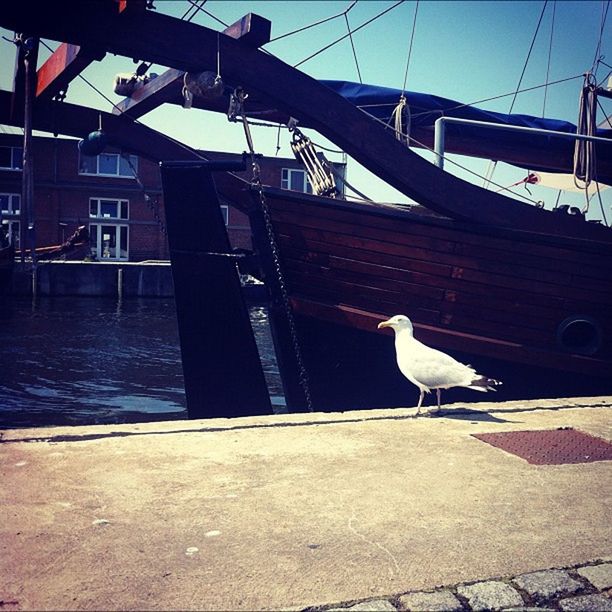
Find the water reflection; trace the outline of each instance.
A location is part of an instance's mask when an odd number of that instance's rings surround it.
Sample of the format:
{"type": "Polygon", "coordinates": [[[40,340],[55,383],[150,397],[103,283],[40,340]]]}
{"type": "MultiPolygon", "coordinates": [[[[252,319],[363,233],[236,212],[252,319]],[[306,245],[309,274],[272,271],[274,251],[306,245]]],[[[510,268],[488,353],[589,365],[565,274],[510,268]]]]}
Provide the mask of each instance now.
{"type": "MultiPolygon", "coordinates": [[[[0,303],[0,427],[15,427],[48,424],[106,423],[143,420],[186,419],[184,391],[174,300],[125,300],[119,303],[114,299],[62,297],[33,300],[14,298],[0,303]]],[[[252,306],[250,314],[273,403],[282,406],[282,390],[273,351],[264,307],[252,306]]]]}

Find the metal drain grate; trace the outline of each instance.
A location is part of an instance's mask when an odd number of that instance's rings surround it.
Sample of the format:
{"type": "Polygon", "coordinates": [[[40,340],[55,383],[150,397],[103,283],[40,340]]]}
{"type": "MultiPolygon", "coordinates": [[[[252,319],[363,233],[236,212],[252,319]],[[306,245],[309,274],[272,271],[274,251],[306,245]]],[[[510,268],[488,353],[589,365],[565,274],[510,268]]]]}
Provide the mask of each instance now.
{"type": "Polygon", "coordinates": [[[531,464],[539,465],[570,464],[592,462],[606,460],[612,460],[612,444],[604,440],[570,428],[552,430],[506,432],[483,434],[473,434],[473,437],[524,459],[531,464]]]}

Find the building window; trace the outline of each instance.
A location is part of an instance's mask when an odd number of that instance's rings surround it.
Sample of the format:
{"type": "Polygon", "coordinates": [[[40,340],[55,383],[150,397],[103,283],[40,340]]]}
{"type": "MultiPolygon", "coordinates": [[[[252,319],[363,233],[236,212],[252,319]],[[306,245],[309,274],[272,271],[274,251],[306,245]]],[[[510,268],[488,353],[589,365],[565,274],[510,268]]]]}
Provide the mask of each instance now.
{"type": "Polygon", "coordinates": [[[138,157],[133,155],[127,155],[112,153],[104,153],[97,156],[91,156],[79,155],[79,174],[105,176],[133,178],[138,169],[138,157]]]}
{"type": "Polygon", "coordinates": [[[0,169],[5,170],[21,170],[23,162],[23,149],[20,147],[4,147],[0,147],[0,169]]]}
{"type": "Polygon", "coordinates": [[[126,225],[112,224],[90,224],[89,230],[90,236],[91,253],[95,258],[103,260],[128,260],[129,256],[129,227],[126,225]]]}
{"type": "Polygon", "coordinates": [[[7,215],[16,215],[20,214],[20,194],[14,194],[0,193],[0,213],[7,215]]]}
{"type": "Polygon", "coordinates": [[[89,198],[91,222],[90,227],[90,241],[92,255],[98,259],[113,260],[127,260],[129,256],[129,230],[128,225],[111,222],[129,219],[129,201],[121,199],[89,198]],[[104,223],[94,223],[95,219],[104,221],[104,223]]]}
{"type": "Polygon", "coordinates": [[[127,220],[129,217],[129,204],[128,200],[109,199],[101,198],[90,198],[90,217],[95,218],[114,219],[127,220]]]}
{"type": "Polygon", "coordinates": [[[308,182],[305,170],[286,168],[282,168],[281,175],[281,188],[291,190],[309,193],[312,193],[312,189],[310,183],[308,182]]]}
{"type": "Polygon", "coordinates": [[[226,227],[229,225],[229,207],[226,205],[220,205],[221,212],[223,217],[224,223],[226,227]]]}
{"type": "Polygon", "coordinates": [[[20,249],[20,222],[15,220],[3,220],[1,224],[2,230],[7,238],[9,243],[13,245],[15,249],[20,249]]]}

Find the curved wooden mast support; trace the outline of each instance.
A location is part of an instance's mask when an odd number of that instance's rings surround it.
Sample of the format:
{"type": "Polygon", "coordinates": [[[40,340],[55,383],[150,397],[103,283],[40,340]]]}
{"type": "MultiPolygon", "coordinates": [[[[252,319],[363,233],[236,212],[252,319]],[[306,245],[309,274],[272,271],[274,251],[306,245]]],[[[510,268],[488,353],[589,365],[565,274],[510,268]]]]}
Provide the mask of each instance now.
{"type": "MultiPolygon", "coordinates": [[[[98,128],[100,117],[111,145],[154,161],[182,161],[206,159],[205,155],[142,124],[134,122],[124,116],[116,116],[110,113],[65,102],[59,102],[47,99],[39,99],[34,102],[33,111],[33,129],[81,138],[98,128]]],[[[243,200],[247,185],[237,178],[229,178],[219,189],[219,194],[226,202],[237,204],[243,200]]],[[[10,115],[12,93],[0,90],[0,124],[21,126],[21,119],[10,115]]]]}
{"type": "Polygon", "coordinates": [[[417,202],[443,215],[482,224],[578,238],[612,241],[612,230],[562,214],[553,213],[483,189],[443,171],[402,145],[374,119],[328,88],[276,58],[208,28],[150,11],[118,13],[114,2],[79,3],[53,2],[51,14],[46,14],[34,0],[23,0],[18,3],[9,3],[0,14],[0,25],[17,31],[26,28],[35,35],[78,44],[187,71],[216,70],[218,46],[225,85],[240,86],[294,117],[302,119],[383,180],[417,202]]]}

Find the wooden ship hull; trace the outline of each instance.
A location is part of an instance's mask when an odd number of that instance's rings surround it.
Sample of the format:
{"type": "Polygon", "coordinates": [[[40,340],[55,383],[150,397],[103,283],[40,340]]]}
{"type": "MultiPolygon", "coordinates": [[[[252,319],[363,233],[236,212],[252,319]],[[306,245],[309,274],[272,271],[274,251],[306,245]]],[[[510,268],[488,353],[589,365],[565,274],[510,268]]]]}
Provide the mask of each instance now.
{"type": "MultiPolygon", "coordinates": [[[[315,410],[324,410],[411,405],[417,391],[400,374],[395,362],[392,336],[376,329],[377,323],[395,314],[406,314],[414,321],[416,337],[467,362],[505,383],[495,398],[514,399],[611,392],[612,383],[612,249],[609,244],[485,226],[453,220],[429,213],[426,209],[342,201],[268,188],[265,193],[273,223],[285,280],[294,314],[315,410]]],[[[481,399],[468,389],[445,392],[447,399],[481,399]]],[[[264,252],[267,248],[267,235],[253,236],[264,252]]],[[[271,295],[272,303],[278,302],[278,295],[271,295]]],[[[282,311],[271,316],[283,319],[282,311]]]]}

